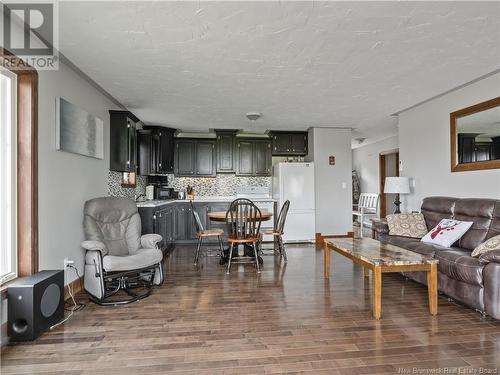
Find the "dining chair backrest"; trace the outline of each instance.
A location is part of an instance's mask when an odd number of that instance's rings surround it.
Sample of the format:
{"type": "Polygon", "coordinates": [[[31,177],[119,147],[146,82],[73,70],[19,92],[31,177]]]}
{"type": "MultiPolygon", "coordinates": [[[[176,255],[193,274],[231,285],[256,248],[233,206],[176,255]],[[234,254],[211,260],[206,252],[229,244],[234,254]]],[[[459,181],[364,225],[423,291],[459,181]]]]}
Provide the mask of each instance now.
{"type": "Polygon", "coordinates": [[[204,229],[203,225],[200,219],[199,215],[194,206],[192,201],[190,201],[192,214],[194,219],[194,222],[197,232],[202,232],[204,229]]]}
{"type": "Polygon", "coordinates": [[[290,204],[290,200],[286,200],[282,206],[278,217],[276,226],[275,230],[280,233],[283,233],[286,219],[290,204]]]}
{"type": "Polygon", "coordinates": [[[262,215],[259,209],[251,200],[240,198],[232,202],[226,214],[226,223],[231,229],[230,234],[232,237],[243,238],[256,238],[261,226],[261,219],[262,215]]]}

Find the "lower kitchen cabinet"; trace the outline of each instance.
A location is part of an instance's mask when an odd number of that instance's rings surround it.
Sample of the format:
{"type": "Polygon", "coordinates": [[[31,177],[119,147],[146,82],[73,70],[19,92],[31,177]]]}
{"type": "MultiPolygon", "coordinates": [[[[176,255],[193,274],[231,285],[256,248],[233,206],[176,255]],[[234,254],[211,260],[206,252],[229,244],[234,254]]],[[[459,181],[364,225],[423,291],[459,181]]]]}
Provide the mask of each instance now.
{"type": "MultiPolygon", "coordinates": [[[[140,207],[139,210],[142,222],[142,234],[153,233],[157,233],[163,237],[163,249],[171,249],[175,243],[184,244],[194,244],[197,240],[195,221],[193,215],[191,205],[189,201],[171,202],[161,206],[153,207],[140,207]]],[[[225,212],[229,208],[230,202],[196,202],[194,206],[205,229],[223,229],[227,234],[227,227],[225,222],[216,222],[208,219],[209,212],[225,212]]],[[[277,212],[275,203],[269,202],[269,207],[265,210],[277,212]]],[[[273,221],[262,223],[262,228],[272,229],[273,221]]],[[[207,237],[203,242],[217,242],[217,237],[207,237]]]]}
{"type": "Polygon", "coordinates": [[[151,207],[139,207],[139,212],[142,224],[142,234],[147,234],[154,233],[162,236],[162,250],[165,251],[170,250],[173,246],[175,238],[174,237],[174,211],[172,205],[163,205],[165,206],[151,207]]]}

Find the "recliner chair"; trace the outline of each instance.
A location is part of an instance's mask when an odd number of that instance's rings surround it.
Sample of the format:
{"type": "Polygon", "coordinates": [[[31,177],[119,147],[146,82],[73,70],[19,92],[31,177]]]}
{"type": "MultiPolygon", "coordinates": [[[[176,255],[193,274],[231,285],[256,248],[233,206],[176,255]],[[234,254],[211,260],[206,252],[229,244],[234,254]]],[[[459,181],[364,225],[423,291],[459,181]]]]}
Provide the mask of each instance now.
{"type": "Polygon", "coordinates": [[[105,305],[117,305],[130,303],[146,297],[150,294],[153,285],[161,285],[163,281],[163,272],[161,262],[164,255],[157,245],[162,241],[162,236],[155,234],[146,234],[141,236],[141,220],[135,202],[127,198],[111,197],[100,197],[85,202],[83,226],[86,240],[82,242],[82,246],[86,252],[85,261],[84,289],[90,294],[91,300],[98,304],[105,305]],[[129,296],[125,299],[109,298],[121,290],[125,291],[129,296]],[[146,290],[140,293],[136,293],[132,290],[141,287],[146,290]]]}

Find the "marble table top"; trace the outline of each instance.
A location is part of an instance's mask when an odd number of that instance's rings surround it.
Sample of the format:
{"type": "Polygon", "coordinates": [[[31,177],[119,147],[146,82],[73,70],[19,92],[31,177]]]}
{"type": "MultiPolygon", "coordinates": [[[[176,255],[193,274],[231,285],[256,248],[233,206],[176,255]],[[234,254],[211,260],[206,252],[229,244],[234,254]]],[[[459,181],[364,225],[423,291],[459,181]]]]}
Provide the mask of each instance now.
{"type": "Polygon", "coordinates": [[[389,244],[384,244],[376,240],[369,238],[335,238],[331,239],[324,239],[327,243],[340,250],[364,261],[377,266],[389,266],[416,265],[438,263],[438,260],[389,244]]]}

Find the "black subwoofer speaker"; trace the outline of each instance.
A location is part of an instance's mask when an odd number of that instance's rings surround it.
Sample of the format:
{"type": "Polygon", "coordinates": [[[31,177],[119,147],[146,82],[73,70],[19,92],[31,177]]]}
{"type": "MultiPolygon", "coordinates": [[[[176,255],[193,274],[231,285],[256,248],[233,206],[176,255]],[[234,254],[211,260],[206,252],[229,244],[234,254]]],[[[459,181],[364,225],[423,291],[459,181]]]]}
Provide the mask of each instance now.
{"type": "Polygon", "coordinates": [[[11,341],[27,341],[34,340],[50,327],[63,319],[64,315],[64,274],[63,270],[49,270],[39,272],[31,276],[20,278],[8,286],[8,334],[11,341]]]}

